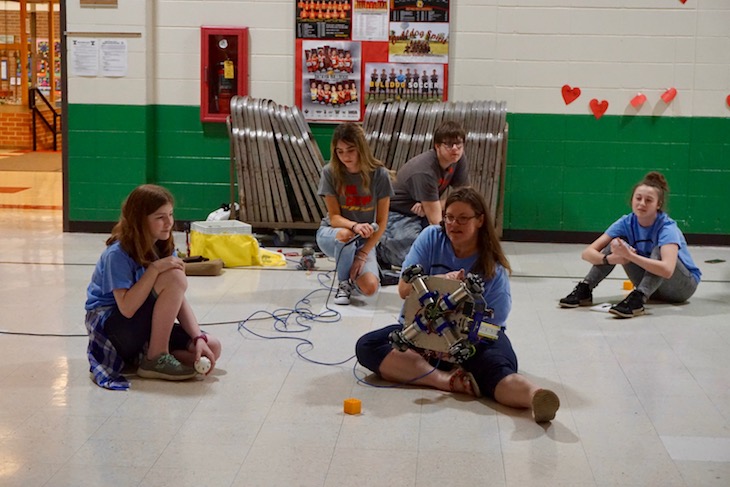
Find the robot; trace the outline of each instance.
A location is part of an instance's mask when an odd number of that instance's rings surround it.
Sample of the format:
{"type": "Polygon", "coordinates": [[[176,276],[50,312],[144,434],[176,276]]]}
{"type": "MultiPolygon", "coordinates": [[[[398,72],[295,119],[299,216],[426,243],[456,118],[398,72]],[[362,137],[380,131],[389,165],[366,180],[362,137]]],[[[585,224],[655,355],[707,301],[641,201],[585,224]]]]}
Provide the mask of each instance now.
{"type": "Polygon", "coordinates": [[[305,245],[302,251],[302,256],[299,263],[300,264],[296,267],[300,270],[304,270],[309,271],[316,270],[316,259],[314,250],[311,245],[305,245]]]}
{"type": "Polygon", "coordinates": [[[484,321],[493,317],[493,310],[487,308],[487,303],[483,300],[484,284],[480,277],[470,273],[463,282],[432,276],[424,276],[422,265],[413,265],[404,270],[402,278],[414,288],[404,303],[404,325],[402,329],[390,333],[389,339],[393,348],[403,352],[410,348],[416,348],[448,354],[454,362],[461,363],[474,355],[478,342],[485,340],[497,340],[500,327],[484,321]]]}

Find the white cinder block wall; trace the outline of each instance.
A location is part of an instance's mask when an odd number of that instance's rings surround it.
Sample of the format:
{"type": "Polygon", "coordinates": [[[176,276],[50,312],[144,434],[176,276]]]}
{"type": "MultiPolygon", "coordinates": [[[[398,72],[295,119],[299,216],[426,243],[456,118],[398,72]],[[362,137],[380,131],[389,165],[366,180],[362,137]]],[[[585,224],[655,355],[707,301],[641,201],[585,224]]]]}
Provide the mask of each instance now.
{"type": "Polygon", "coordinates": [[[730,2],[723,0],[688,0],[684,5],[678,0],[461,0],[455,3],[452,31],[450,96],[455,100],[484,99],[504,99],[512,112],[588,114],[588,100],[595,98],[609,101],[608,114],[637,113],[628,102],[638,92],[644,93],[648,99],[639,113],[687,116],[726,116],[730,113],[725,100],[730,93],[730,2]],[[558,90],[565,84],[581,87],[583,97],[566,107],[558,90]],[[679,94],[667,108],[658,98],[668,87],[675,87],[679,94]]]}
{"type": "Polygon", "coordinates": [[[71,63],[67,52],[68,87],[66,96],[69,103],[90,104],[139,105],[154,104],[155,100],[150,88],[155,75],[150,69],[149,60],[154,57],[154,26],[151,22],[149,11],[154,3],[143,0],[121,0],[117,8],[80,8],[78,1],[66,1],[66,29],[69,41],[74,33],[122,33],[141,37],[127,37],[128,61],[128,76],[118,78],[73,76],[71,72],[71,63]]]}
{"type": "MultiPolygon", "coordinates": [[[[648,95],[640,114],[723,117],[730,115],[725,98],[730,94],[730,0],[639,0],[452,0],[449,95],[450,100],[505,99],[511,112],[589,114],[588,101],[592,98],[609,101],[608,114],[636,113],[628,102],[638,91],[648,95]],[[559,92],[564,84],[582,88],[582,97],[566,107],[559,92]],[[667,107],[658,99],[667,87],[676,87],[679,96],[667,107]]],[[[121,0],[117,9],[81,9],[77,2],[67,1],[68,32],[139,32],[143,37],[128,39],[130,73],[124,78],[84,78],[69,76],[68,100],[72,103],[199,105],[200,25],[250,27],[250,95],[292,105],[294,98],[294,1],[260,0],[121,0]]]]}

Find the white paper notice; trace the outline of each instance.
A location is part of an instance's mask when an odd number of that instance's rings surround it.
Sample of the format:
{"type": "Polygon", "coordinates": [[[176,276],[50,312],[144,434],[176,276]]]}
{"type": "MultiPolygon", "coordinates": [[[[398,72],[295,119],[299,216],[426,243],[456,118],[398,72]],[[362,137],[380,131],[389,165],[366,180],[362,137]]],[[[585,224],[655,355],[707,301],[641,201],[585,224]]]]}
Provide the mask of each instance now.
{"type": "Polygon", "coordinates": [[[101,65],[101,75],[109,77],[121,77],[126,76],[128,67],[127,50],[127,40],[123,39],[103,39],[100,41],[101,65]]]}
{"type": "Polygon", "coordinates": [[[97,76],[99,71],[98,40],[96,39],[79,38],[79,39],[72,38],[69,43],[71,62],[71,74],[77,76],[97,76]]]}
{"type": "Polygon", "coordinates": [[[386,8],[384,11],[372,10],[362,10],[355,8],[353,16],[353,31],[352,36],[353,40],[380,41],[388,41],[389,25],[388,12],[386,8]]]}

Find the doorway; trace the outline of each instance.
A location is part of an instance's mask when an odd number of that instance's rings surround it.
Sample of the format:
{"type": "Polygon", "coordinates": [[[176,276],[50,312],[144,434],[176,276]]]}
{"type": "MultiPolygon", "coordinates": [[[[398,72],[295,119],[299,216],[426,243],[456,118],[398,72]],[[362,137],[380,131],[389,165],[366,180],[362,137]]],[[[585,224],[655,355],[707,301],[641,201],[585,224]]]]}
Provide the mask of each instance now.
{"type": "Polygon", "coordinates": [[[63,207],[63,174],[62,151],[63,138],[60,131],[63,96],[61,44],[62,23],[62,3],[58,0],[0,0],[0,208],[3,212],[32,210],[59,213],[52,219],[60,221],[63,207]],[[57,131],[55,135],[48,125],[52,126],[55,118],[57,131]],[[20,59],[28,59],[25,64],[20,59]]]}

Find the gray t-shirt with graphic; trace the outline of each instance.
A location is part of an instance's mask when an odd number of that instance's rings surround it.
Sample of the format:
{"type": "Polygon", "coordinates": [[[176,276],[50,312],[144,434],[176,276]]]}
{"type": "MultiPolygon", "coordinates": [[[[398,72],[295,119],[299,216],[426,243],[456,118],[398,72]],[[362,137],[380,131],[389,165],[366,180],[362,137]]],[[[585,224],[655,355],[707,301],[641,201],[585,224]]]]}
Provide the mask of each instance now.
{"type": "MultiPolygon", "coordinates": [[[[350,220],[361,223],[371,223],[376,221],[376,215],[377,203],[381,198],[393,196],[393,190],[389,173],[385,167],[378,167],[373,173],[370,185],[371,192],[365,192],[362,183],[362,177],[360,173],[346,173],[344,183],[345,190],[343,195],[338,193],[331,164],[328,163],[322,170],[318,190],[320,196],[332,195],[337,197],[340,205],[341,215],[350,220]]],[[[331,226],[329,215],[322,220],[321,225],[331,226]]]]}
{"type": "Polygon", "coordinates": [[[467,186],[469,179],[466,155],[462,155],[461,159],[444,170],[440,167],[435,149],[431,149],[411,159],[398,171],[394,188],[395,193],[390,202],[390,210],[406,215],[414,216],[410,209],[416,203],[425,201],[429,202],[438,201],[440,197],[449,186],[456,187],[467,186]]]}

